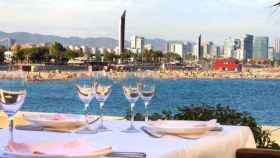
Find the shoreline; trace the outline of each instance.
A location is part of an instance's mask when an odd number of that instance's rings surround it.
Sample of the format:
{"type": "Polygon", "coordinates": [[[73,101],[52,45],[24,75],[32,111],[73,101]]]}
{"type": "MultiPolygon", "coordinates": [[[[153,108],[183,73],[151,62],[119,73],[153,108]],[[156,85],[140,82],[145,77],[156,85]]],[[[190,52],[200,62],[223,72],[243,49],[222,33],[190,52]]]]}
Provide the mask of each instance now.
{"type": "MultiPolygon", "coordinates": [[[[154,79],[165,80],[280,80],[280,68],[244,68],[244,70],[240,72],[222,71],[205,70],[193,71],[176,70],[162,71],[152,71],[152,76],[154,79]]],[[[77,78],[81,74],[89,76],[91,72],[87,71],[43,71],[39,72],[28,72],[27,81],[40,81],[61,80],[72,80],[77,78]]],[[[19,73],[15,72],[0,71],[0,80],[11,80],[15,78],[19,73]]],[[[121,72],[111,71],[109,72],[114,80],[121,80],[121,72]]]]}

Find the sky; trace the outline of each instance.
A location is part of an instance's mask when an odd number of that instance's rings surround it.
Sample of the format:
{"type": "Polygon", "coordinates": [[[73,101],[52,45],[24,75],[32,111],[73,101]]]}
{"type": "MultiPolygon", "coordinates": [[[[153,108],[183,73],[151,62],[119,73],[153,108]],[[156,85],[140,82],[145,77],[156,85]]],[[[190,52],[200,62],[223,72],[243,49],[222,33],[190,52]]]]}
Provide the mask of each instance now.
{"type": "Polygon", "coordinates": [[[118,28],[119,18],[124,10],[127,9],[127,38],[132,35],[139,35],[148,38],[161,38],[169,40],[176,40],[191,41],[196,39],[201,32],[205,40],[221,43],[227,37],[238,38],[249,32],[257,36],[270,36],[272,39],[280,37],[280,9],[273,8],[270,6],[280,0],[0,0],[0,30],[7,32],[27,32],[45,34],[58,35],[68,37],[72,36],[87,37],[109,37],[118,38],[118,28]]]}

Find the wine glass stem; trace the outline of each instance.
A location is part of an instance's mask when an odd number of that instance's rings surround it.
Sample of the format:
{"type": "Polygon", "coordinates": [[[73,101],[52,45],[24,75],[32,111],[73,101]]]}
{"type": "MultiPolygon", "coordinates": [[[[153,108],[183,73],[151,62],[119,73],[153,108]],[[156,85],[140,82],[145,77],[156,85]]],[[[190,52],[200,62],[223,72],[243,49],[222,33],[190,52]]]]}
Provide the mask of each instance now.
{"type": "Polygon", "coordinates": [[[130,111],[131,109],[131,118],[130,125],[133,129],[134,126],[133,126],[135,114],[134,113],[134,109],[135,103],[131,103],[130,109],[131,107],[130,111]]]}
{"type": "Polygon", "coordinates": [[[89,109],[88,111],[89,107],[89,104],[85,104],[85,116],[86,126],[88,127],[89,126],[88,113],[89,109]]]}
{"type": "Polygon", "coordinates": [[[9,119],[9,134],[10,132],[9,142],[13,142],[14,138],[13,131],[14,126],[14,122],[13,119],[9,119]]]}
{"type": "Polygon", "coordinates": [[[101,127],[103,127],[103,112],[104,102],[100,102],[100,117],[101,123],[101,127]]]}
{"type": "Polygon", "coordinates": [[[148,122],[149,118],[148,110],[148,106],[149,102],[145,102],[144,105],[145,103],[145,122],[148,122]]]}

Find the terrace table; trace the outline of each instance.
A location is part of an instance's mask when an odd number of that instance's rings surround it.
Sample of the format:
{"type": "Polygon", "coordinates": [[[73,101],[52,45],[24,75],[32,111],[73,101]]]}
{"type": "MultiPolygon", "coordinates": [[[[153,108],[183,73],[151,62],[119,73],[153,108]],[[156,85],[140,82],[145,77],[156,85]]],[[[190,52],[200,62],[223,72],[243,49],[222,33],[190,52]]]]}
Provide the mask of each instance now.
{"type": "MultiPolygon", "coordinates": [[[[69,140],[80,138],[85,138],[90,141],[96,142],[96,144],[105,145],[112,145],[114,151],[139,152],[145,152],[148,158],[235,158],[235,153],[238,148],[255,148],[256,146],[251,130],[247,127],[237,126],[223,126],[223,131],[217,132],[210,132],[201,138],[197,140],[185,139],[172,136],[168,136],[161,138],[152,138],[142,131],[138,133],[131,134],[119,132],[129,126],[129,121],[105,121],[105,125],[110,128],[113,132],[107,132],[87,135],[87,134],[58,133],[52,132],[25,131],[15,130],[15,140],[18,142],[31,142],[59,140],[69,140]]],[[[8,130],[3,128],[0,132],[0,149],[4,146],[8,138],[8,130]]],[[[145,124],[144,122],[135,122],[135,126],[139,128],[145,124]]]]}

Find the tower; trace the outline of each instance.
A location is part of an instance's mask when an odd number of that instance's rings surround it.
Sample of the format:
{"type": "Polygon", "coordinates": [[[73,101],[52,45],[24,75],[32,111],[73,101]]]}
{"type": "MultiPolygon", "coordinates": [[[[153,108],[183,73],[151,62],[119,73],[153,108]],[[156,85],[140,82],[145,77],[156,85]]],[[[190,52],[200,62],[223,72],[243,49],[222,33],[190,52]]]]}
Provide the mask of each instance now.
{"type": "Polygon", "coordinates": [[[123,51],[124,52],[125,35],[125,26],[126,14],[126,10],[125,10],[122,15],[120,20],[119,29],[119,53],[120,55],[123,51]]]}
{"type": "Polygon", "coordinates": [[[198,56],[199,60],[202,60],[203,59],[203,55],[201,43],[201,38],[202,38],[200,33],[198,40],[198,56]]]}

